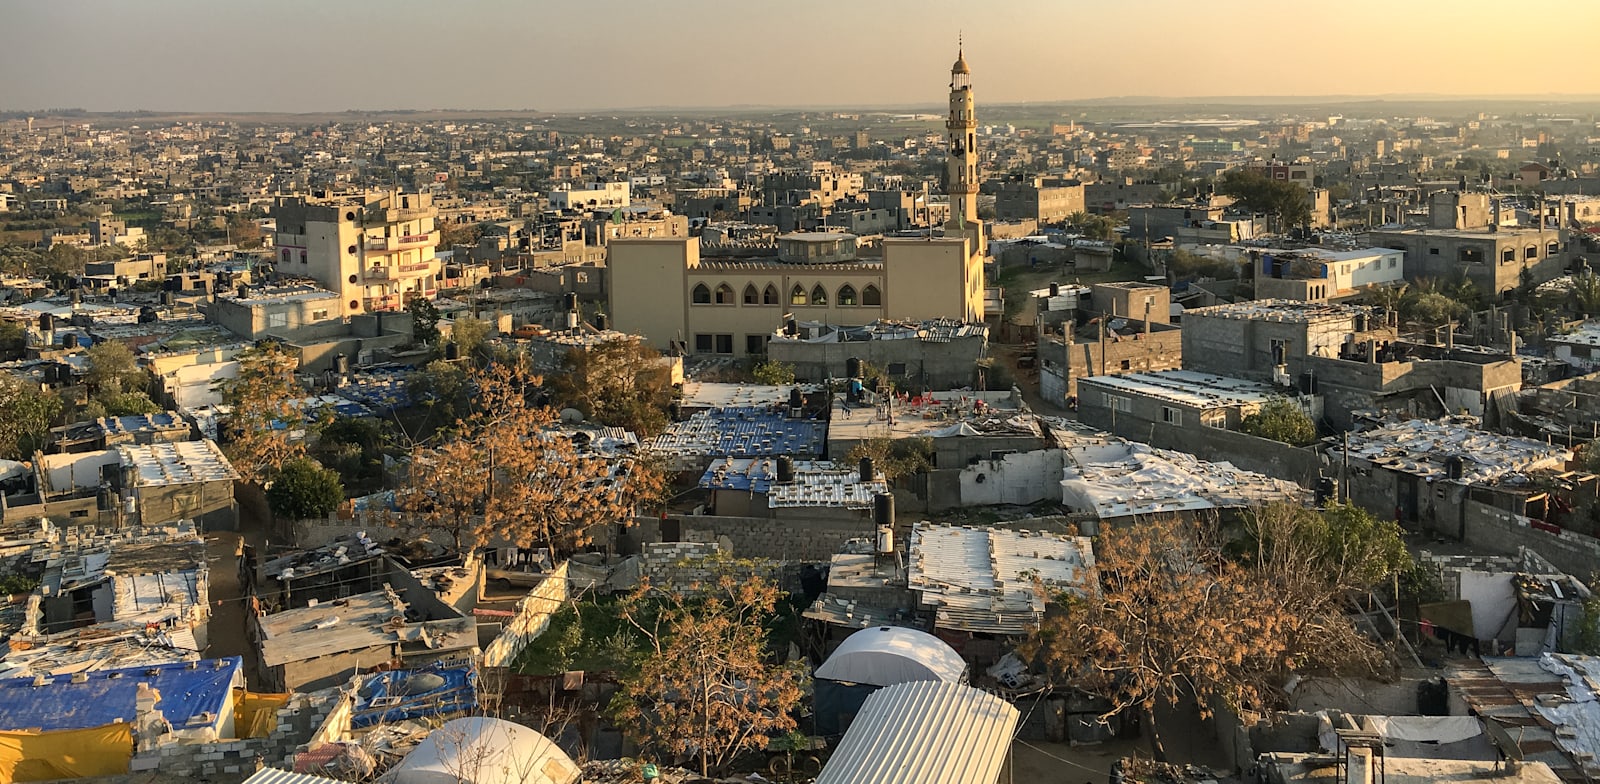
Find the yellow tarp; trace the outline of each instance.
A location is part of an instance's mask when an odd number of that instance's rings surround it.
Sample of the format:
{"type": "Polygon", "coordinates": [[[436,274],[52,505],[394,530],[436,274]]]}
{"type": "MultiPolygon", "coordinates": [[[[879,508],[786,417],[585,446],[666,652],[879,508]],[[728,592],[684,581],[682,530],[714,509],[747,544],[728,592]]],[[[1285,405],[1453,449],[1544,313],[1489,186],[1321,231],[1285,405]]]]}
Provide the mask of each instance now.
{"type": "Polygon", "coordinates": [[[11,782],[40,781],[67,778],[95,777],[126,774],[133,754],[132,726],[126,723],[115,723],[97,728],[40,732],[20,731],[0,732],[0,781],[11,782]]]}
{"type": "Polygon", "coordinates": [[[277,726],[277,711],[286,705],[290,697],[289,693],[254,693],[241,689],[235,689],[235,733],[238,738],[259,738],[268,736],[277,726]]]}

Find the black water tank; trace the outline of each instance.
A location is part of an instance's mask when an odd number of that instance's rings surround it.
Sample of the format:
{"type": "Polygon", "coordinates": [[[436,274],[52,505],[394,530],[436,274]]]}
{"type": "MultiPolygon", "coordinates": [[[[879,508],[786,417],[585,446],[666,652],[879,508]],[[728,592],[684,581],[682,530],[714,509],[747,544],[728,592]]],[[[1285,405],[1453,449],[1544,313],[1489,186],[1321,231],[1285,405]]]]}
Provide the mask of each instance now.
{"type": "Polygon", "coordinates": [[[54,321],[52,314],[48,313],[43,313],[39,316],[38,323],[38,327],[41,332],[46,332],[53,331],[54,321]]]}
{"type": "Polygon", "coordinates": [[[1458,480],[1462,479],[1464,475],[1465,461],[1460,455],[1449,455],[1444,462],[1447,473],[1447,477],[1452,480],[1458,480]]]}
{"type": "Polygon", "coordinates": [[[66,349],[74,349],[78,347],[79,343],[79,335],[76,333],[67,333],[62,338],[62,346],[66,349]]]}
{"type": "Polygon", "coordinates": [[[804,404],[804,399],[801,390],[797,387],[792,387],[789,399],[789,407],[796,409],[801,408],[804,404]]]}
{"type": "Polygon", "coordinates": [[[609,319],[606,313],[601,312],[594,315],[594,327],[600,331],[607,331],[609,328],[609,319]]]}
{"type": "Polygon", "coordinates": [[[1308,370],[1301,373],[1299,381],[1299,392],[1303,395],[1314,395],[1317,391],[1317,383],[1315,374],[1312,371],[1308,370]]]}
{"type": "Polygon", "coordinates": [[[893,525],[895,521],[895,511],[894,496],[889,493],[879,493],[874,495],[873,506],[873,519],[875,525],[893,525]]]}
{"type": "Polygon", "coordinates": [[[341,353],[335,356],[334,369],[337,374],[343,376],[349,374],[349,356],[343,353],[341,353]]]}
{"type": "Polygon", "coordinates": [[[460,352],[459,345],[453,341],[445,345],[445,359],[448,361],[453,361],[460,358],[460,352]]]}
{"type": "Polygon", "coordinates": [[[868,456],[863,456],[859,462],[859,473],[860,481],[864,482],[868,482],[873,480],[875,476],[874,469],[874,464],[872,458],[868,456]]]}
{"type": "Polygon", "coordinates": [[[159,320],[156,309],[150,306],[141,307],[137,317],[138,323],[154,323],[159,320]]]}
{"type": "Polygon", "coordinates": [[[1315,494],[1316,505],[1320,507],[1324,505],[1335,498],[1337,493],[1337,481],[1330,477],[1320,477],[1317,483],[1315,494]]]}
{"type": "Polygon", "coordinates": [[[785,335],[792,336],[796,336],[798,333],[797,323],[794,317],[790,316],[789,317],[785,317],[783,330],[785,335]]]}
{"type": "Polygon", "coordinates": [[[1049,290],[1049,296],[1053,298],[1059,295],[1059,283],[1053,282],[1049,284],[1048,292],[1049,290]]]}
{"type": "Polygon", "coordinates": [[[110,288],[107,292],[109,298],[113,301],[117,301],[118,291],[116,288],[110,288]]]}
{"type": "Polygon", "coordinates": [[[793,458],[787,455],[780,455],[777,459],[777,481],[780,483],[789,483],[794,481],[795,474],[795,470],[793,458]]]}
{"type": "Polygon", "coordinates": [[[852,379],[857,379],[861,377],[862,373],[862,361],[856,357],[849,357],[846,361],[846,377],[852,379]]]}
{"type": "Polygon", "coordinates": [[[244,284],[239,284],[236,289],[236,296],[240,299],[246,299],[248,296],[248,287],[244,284]]]}
{"type": "Polygon", "coordinates": [[[572,312],[578,310],[578,299],[576,293],[568,293],[563,295],[563,308],[565,312],[572,312]]]}

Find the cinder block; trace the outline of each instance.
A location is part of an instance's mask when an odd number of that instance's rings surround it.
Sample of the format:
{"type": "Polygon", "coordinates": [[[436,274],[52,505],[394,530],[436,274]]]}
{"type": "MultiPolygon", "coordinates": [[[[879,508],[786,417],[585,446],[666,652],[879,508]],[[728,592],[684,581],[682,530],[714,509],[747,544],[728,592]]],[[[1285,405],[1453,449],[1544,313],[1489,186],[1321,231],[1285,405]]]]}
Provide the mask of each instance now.
{"type": "Polygon", "coordinates": [[[161,769],[162,763],[162,757],[158,756],[136,757],[131,760],[129,768],[130,772],[137,772],[161,769]]]}
{"type": "Polygon", "coordinates": [[[241,766],[237,765],[228,765],[223,767],[223,773],[235,774],[241,772],[241,766]]]}

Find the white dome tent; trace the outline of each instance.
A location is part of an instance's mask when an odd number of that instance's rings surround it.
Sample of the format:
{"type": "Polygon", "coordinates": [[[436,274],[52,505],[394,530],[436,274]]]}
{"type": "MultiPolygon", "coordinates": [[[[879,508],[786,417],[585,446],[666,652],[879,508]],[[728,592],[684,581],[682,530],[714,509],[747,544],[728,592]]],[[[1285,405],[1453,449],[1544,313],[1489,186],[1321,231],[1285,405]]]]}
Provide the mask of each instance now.
{"type": "Polygon", "coordinates": [[[966,677],[967,664],[954,649],[934,635],[910,628],[879,626],[859,630],[846,639],[815,672],[816,730],[821,735],[841,734],[870,694],[884,687],[909,682],[963,683],[966,677]]]}
{"type": "Polygon", "coordinates": [[[380,780],[388,784],[574,784],[582,776],[579,767],[554,743],[538,732],[514,723],[489,717],[468,717],[453,720],[436,729],[380,780]]]}

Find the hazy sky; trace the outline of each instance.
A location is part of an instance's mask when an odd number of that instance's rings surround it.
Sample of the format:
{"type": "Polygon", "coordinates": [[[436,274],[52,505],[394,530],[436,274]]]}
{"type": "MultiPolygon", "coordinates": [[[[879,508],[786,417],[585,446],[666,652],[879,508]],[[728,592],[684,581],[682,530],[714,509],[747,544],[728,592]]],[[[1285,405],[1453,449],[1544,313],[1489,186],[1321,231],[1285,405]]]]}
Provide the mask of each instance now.
{"type": "Polygon", "coordinates": [[[1578,38],[1600,30],[1600,0],[1126,0],[813,0],[791,3],[772,0],[438,0],[0,0],[0,109],[78,107],[91,110],[302,111],[402,108],[531,108],[551,111],[658,106],[940,104],[958,32],[963,33],[980,101],[1019,102],[1132,95],[1181,96],[1247,95],[1600,93],[1600,68],[1578,38]]]}

